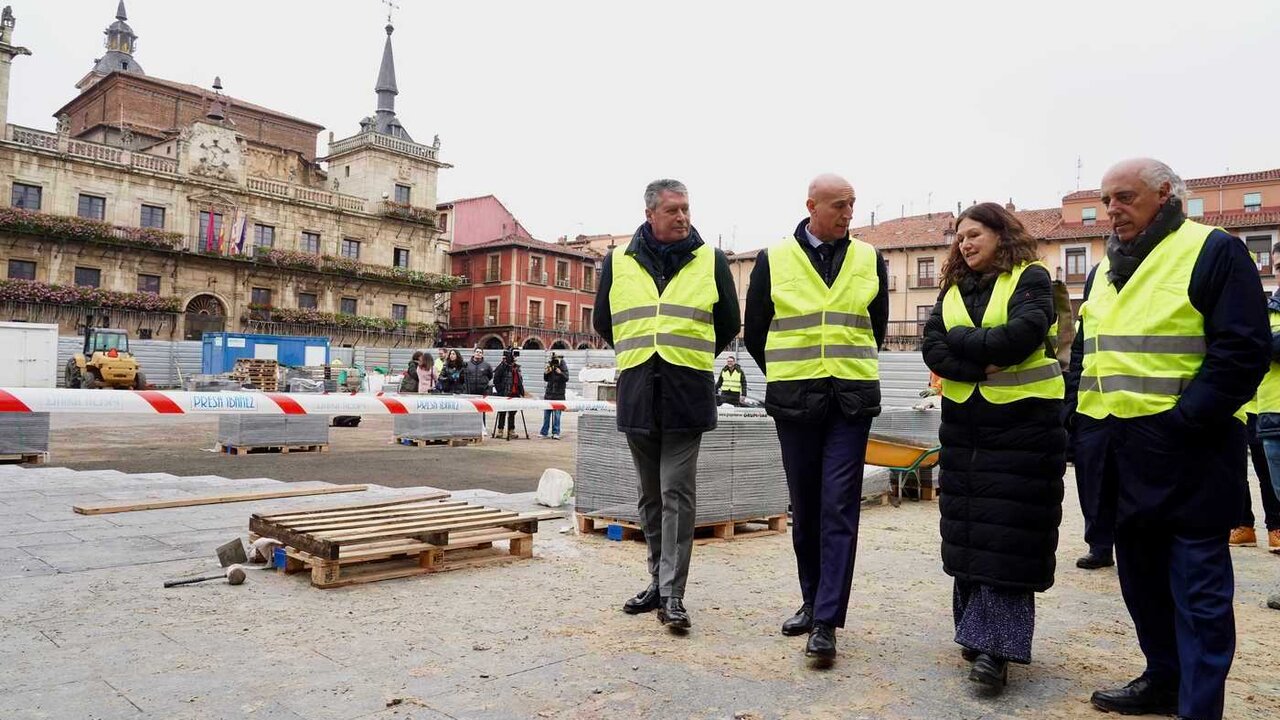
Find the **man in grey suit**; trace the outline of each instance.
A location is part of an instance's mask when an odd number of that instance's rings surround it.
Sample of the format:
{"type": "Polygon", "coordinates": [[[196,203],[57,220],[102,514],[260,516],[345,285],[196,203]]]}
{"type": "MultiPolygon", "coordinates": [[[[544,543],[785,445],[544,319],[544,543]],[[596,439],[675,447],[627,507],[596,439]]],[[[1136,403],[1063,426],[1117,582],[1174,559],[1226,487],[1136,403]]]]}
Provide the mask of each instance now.
{"type": "Polygon", "coordinates": [[[616,350],[618,371],[617,425],[627,438],[639,480],[639,514],[647,542],[650,585],[623,605],[623,611],[634,615],[657,609],[659,621],[674,629],[687,629],[692,623],[682,603],[690,560],[696,513],[696,467],[702,433],[715,428],[717,415],[712,367],[714,359],[736,335],[741,324],[737,295],[725,255],[704,243],[690,223],[687,188],[674,179],[651,182],[645,191],[646,219],[629,244],[616,249],[604,259],[594,314],[594,328],[616,350]]]}

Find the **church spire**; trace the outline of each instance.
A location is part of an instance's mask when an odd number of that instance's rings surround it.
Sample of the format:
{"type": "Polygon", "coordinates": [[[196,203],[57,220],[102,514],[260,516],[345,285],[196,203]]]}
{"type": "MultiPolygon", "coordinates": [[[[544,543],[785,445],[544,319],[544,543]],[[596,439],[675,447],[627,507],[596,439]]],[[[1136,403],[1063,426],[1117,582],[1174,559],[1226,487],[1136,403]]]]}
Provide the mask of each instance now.
{"type": "Polygon", "coordinates": [[[378,104],[377,109],[380,114],[384,112],[394,116],[395,110],[394,106],[395,98],[398,93],[395,72],[391,36],[395,28],[389,23],[385,27],[387,38],[385,43],[379,72],[375,90],[378,97],[378,104]]]}
{"type": "Polygon", "coordinates": [[[82,89],[108,74],[117,71],[138,74],[145,74],[141,67],[132,56],[136,50],[138,37],[127,22],[127,13],[124,1],[119,0],[114,22],[104,29],[106,54],[95,61],[95,65],[89,75],[76,86],[82,89]]]}
{"type": "Polygon", "coordinates": [[[377,105],[375,115],[361,122],[362,131],[370,131],[413,141],[396,116],[395,99],[398,94],[391,37],[395,29],[389,19],[385,29],[387,36],[385,42],[375,89],[377,97],[377,105]]]}

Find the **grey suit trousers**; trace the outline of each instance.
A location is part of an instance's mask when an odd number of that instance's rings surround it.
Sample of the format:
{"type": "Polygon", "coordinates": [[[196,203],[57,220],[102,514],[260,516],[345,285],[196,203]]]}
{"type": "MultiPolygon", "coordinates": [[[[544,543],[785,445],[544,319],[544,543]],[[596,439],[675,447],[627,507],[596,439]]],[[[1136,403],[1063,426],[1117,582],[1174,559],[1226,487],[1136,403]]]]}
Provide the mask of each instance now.
{"type": "Polygon", "coordinates": [[[639,481],[639,514],[648,549],[648,569],[663,598],[683,598],[691,557],[696,511],[696,469],[702,433],[668,433],[649,435],[628,432],[627,438],[639,481]]]}

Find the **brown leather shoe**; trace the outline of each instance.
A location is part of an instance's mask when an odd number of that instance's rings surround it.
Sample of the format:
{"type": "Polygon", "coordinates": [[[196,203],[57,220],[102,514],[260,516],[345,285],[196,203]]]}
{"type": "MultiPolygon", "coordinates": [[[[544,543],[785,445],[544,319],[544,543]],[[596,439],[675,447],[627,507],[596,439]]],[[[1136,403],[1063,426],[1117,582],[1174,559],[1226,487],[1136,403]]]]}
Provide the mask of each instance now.
{"type": "Polygon", "coordinates": [[[1268,532],[1268,541],[1270,552],[1280,554],[1280,529],[1275,529],[1268,532]]]}
{"type": "Polygon", "coordinates": [[[1257,543],[1256,533],[1253,527],[1248,527],[1242,526],[1232,530],[1229,537],[1229,545],[1233,547],[1256,547],[1257,543]]]}

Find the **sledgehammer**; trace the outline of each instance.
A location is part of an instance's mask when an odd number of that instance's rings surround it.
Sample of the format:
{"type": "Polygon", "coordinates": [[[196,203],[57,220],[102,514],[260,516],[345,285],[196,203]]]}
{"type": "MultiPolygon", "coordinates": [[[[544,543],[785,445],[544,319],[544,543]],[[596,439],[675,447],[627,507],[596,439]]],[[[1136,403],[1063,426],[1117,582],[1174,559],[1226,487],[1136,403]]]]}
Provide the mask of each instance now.
{"type": "Polygon", "coordinates": [[[246,576],[245,572],[239,565],[232,565],[224,571],[219,573],[182,579],[164,581],[163,586],[166,588],[197,583],[211,580],[220,579],[225,577],[230,585],[238,585],[244,583],[246,576]]]}

